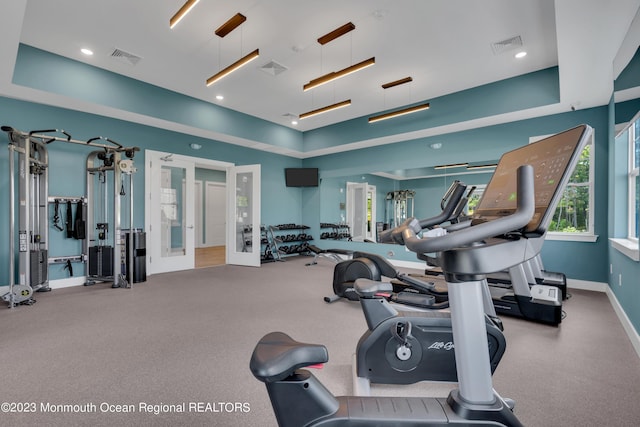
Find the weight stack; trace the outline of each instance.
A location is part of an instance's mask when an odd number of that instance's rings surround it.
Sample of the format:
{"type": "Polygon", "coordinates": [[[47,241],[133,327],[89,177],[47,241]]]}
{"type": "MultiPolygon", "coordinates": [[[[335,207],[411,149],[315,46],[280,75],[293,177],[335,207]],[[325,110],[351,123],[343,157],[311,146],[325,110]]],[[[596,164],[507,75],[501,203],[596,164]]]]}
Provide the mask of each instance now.
{"type": "Polygon", "coordinates": [[[94,246],[89,248],[89,276],[94,277],[113,277],[113,268],[114,248],[111,246],[94,246]]]}
{"type": "Polygon", "coordinates": [[[29,259],[30,263],[30,285],[33,289],[37,289],[38,287],[46,282],[48,278],[48,251],[43,249],[38,250],[31,250],[29,259]]]}

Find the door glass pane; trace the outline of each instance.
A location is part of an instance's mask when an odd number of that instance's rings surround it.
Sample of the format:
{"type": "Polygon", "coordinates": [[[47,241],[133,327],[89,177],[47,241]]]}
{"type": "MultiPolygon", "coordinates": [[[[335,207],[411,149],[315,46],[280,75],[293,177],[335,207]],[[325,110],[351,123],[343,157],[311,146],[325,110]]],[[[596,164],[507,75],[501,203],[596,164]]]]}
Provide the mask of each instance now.
{"type": "Polygon", "coordinates": [[[363,240],[365,236],[366,232],[366,215],[367,213],[365,188],[360,186],[355,188],[354,189],[354,208],[353,227],[354,237],[363,240]]]}
{"type": "Polygon", "coordinates": [[[161,193],[160,198],[161,220],[161,257],[184,256],[186,251],[185,242],[185,234],[186,230],[184,222],[185,194],[184,187],[184,183],[186,179],[186,168],[163,165],[161,168],[161,193]]]}
{"type": "Polygon", "coordinates": [[[236,177],[236,206],[235,210],[236,232],[236,251],[241,252],[253,252],[252,241],[252,219],[253,172],[247,172],[245,173],[238,173],[236,177]]]}

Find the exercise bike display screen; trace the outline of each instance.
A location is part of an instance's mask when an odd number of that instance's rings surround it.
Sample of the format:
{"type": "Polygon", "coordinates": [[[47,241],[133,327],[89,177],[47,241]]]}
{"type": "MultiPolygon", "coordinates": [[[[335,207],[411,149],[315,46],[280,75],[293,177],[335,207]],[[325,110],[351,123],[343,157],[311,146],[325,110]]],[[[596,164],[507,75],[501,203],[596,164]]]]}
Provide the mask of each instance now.
{"type": "Polygon", "coordinates": [[[535,199],[535,212],[533,218],[525,228],[524,232],[542,234],[546,231],[562,192],[574,169],[591,133],[592,129],[586,125],[582,125],[508,152],[503,155],[489,183],[486,188],[474,214],[473,219],[482,221],[512,214],[517,208],[517,192],[516,173],[519,166],[524,165],[531,165],[534,169],[535,199]]]}

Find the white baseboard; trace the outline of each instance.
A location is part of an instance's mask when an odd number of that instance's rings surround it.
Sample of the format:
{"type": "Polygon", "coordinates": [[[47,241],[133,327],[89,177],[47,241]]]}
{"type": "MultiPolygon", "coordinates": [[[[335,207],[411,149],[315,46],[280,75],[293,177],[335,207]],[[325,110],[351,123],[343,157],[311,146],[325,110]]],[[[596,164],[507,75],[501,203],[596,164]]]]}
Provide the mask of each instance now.
{"type": "MultiPolygon", "coordinates": [[[[52,289],[60,289],[75,286],[83,286],[86,282],[86,276],[81,276],[77,277],[73,277],[61,279],[51,280],[49,282],[49,287],[52,289]]],[[[0,286],[0,295],[1,295],[9,291],[9,286],[0,286]]]]}
{"type": "Polygon", "coordinates": [[[50,280],[49,283],[49,287],[52,289],[60,289],[75,286],[80,286],[85,285],[87,279],[86,276],[79,276],[77,277],[71,277],[62,279],[50,280]]]}
{"type": "Polygon", "coordinates": [[[586,290],[590,291],[605,292],[609,289],[608,284],[602,282],[598,282],[581,280],[567,278],[567,288],[586,290]]]}
{"type": "Polygon", "coordinates": [[[616,313],[625,331],[631,342],[631,343],[640,358],[640,336],[633,325],[611,289],[607,285],[606,293],[614,310],[616,313]]]}

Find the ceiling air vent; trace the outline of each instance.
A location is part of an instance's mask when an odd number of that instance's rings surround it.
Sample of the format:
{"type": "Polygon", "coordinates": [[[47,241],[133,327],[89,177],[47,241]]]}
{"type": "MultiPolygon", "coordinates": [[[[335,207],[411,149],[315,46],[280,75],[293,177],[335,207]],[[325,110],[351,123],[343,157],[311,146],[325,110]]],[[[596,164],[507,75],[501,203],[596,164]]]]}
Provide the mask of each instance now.
{"type": "Polygon", "coordinates": [[[491,44],[492,49],[495,55],[498,55],[503,53],[520,47],[523,45],[522,41],[521,36],[516,36],[514,37],[497,42],[491,44]]]}
{"type": "Polygon", "coordinates": [[[116,59],[121,62],[131,66],[135,66],[142,58],[141,57],[127,52],[117,48],[116,47],[112,53],[111,52],[111,57],[116,59]]]}
{"type": "Polygon", "coordinates": [[[276,76],[287,70],[288,70],[288,68],[281,64],[277,63],[277,62],[272,60],[266,64],[260,67],[261,70],[270,75],[275,76],[276,76]]]}

